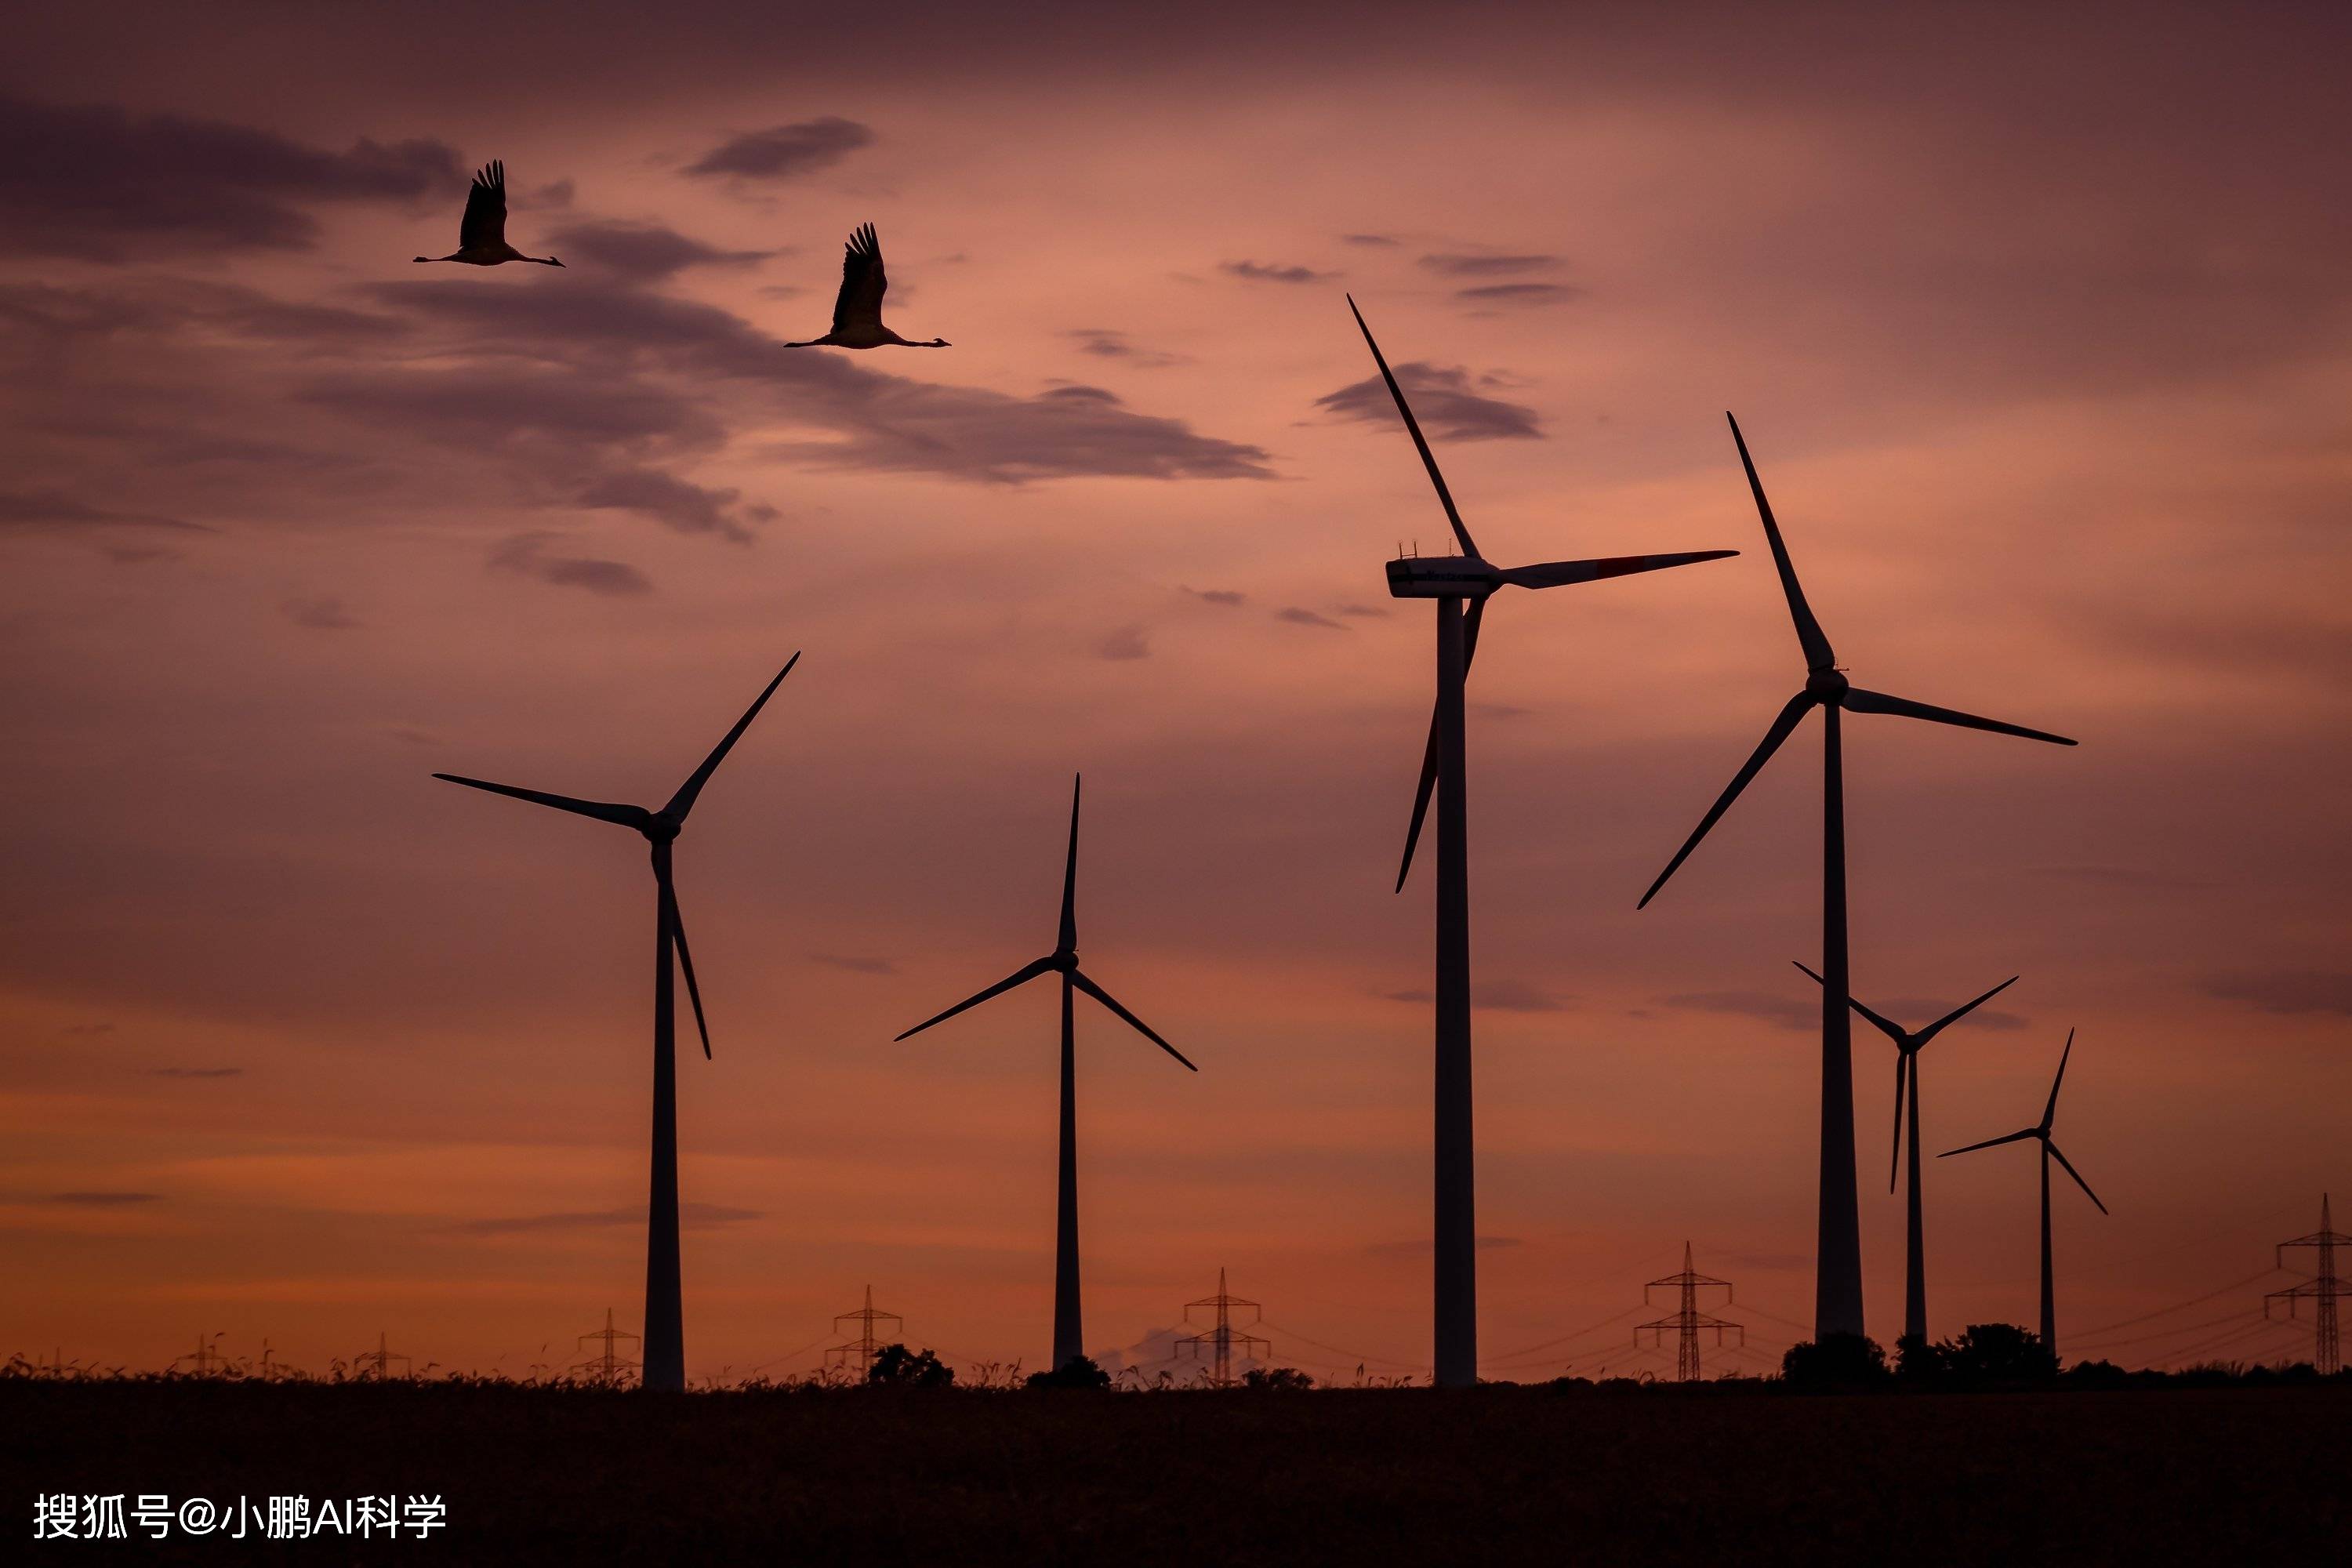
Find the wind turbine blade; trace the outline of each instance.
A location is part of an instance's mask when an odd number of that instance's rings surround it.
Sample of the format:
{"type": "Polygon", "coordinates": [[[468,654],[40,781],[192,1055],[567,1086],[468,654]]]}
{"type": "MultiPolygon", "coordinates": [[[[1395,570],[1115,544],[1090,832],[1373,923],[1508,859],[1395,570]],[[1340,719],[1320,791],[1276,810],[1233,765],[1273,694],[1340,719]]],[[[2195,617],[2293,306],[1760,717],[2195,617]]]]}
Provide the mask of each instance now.
{"type": "Polygon", "coordinates": [[[2054,1122],[2054,1110],[2071,1051],[2074,1030],[2070,1028],[2064,1048],[2062,1052],[2062,1061],[2055,1076],[2041,1126],[2046,1131],[2054,1122]]]}
{"type": "MultiPolygon", "coordinates": [[[[1850,1007],[1889,1037],[1900,1048],[1906,1046],[1907,1037],[1905,1031],[1899,1026],[1849,995],[1848,1002],[1850,1007]]],[[[1823,977],[1798,961],[1791,961],[1796,967],[1821,984],[1827,985],[1823,977]]]]}
{"type": "Polygon", "coordinates": [[[1054,969],[1054,961],[1049,957],[1033,962],[1006,978],[894,1037],[894,1043],[921,1032],[950,1017],[1054,969]]]}
{"type": "Polygon", "coordinates": [[[1942,1152],[1937,1158],[1946,1157],[2024,1140],[2040,1137],[2041,1129],[2024,1129],[2008,1135],[1942,1152]]]}
{"type": "Polygon", "coordinates": [[[1466,529],[1431,449],[1396,380],[1350,295],[1347,300],[1428,472],[1464,553],[1475,558],[1479,553],[1466,529]]]}
{"type": "Polygon", "coordinates": [[[498,784],[454,774],[436,773],[435,778],[638,829],[650,820],[651,814],[636,805],[595,802],[498,784]]]}
{"type": "Polygon", "coordinates": [[[2047,1144],[2050,1152],[2093,1201],[2103,1215],[2110,1214],[2104,1204],[2054,1143],[2047,1144]]]}
{"type": "Polygon", "coordinates": [[[1765,531],[1783,590],[1810,670],[1820,671],[1833,668],[1835,664],[1833,650],[1807,604],[1769,502],[1735,417],[1726,412],[1765,531]]]}
{"type": "Polygon", "coordinates": [[[1076,940],[1075,912],[1075,881],[1077,859],[1080,792],[1082,785],[1082,774],[1074,774],[1073,803],[1058,939],[1058,951],[1074,952],[1076,940]]]}
{"type": "MultiPolygon", "coordinates": [[[[1394,891],[1401,891],[1408,876],[1435,784],[1437,769],[1438,718],[1433,713],[1406,844],[1394,891]]],[[[1465,619],[1465,678],[1476,647],[1486,602],[1485,598],[1472,601],[1465,619]]]]}
{"type": "Polygon", "coordinates": [[[1737,555],[1737,550],[1654,554],[1540,563],[1502,570],[1498,575],[1504,583],[1533,589],[1571,584],[1674,567],[1737,555]]]}
{"type": "Polygon", "coordinates": [[[1904,1097],[1910,1058],[1909,1051],[1898,1051],[1895,1079],[1894,1137],[1891,1146],[1889,1188],[1890,1194],[1895,1191],[1904,1122],[1904,1097]]]}
{"type": "Polygon", "coordinates": [[[672,937],[676,946],[679,966],[685,979],[706,1058],[711,1059],[711,1047],[702,1003],[674,889],[668,880],[665,879],[661,890],[672,937]]]}
{"type": "Polygon", "coordinates": [[[2070,746],[2079,743],[2071,738],[1857,688],[1849,688],[1843,697],[1844,705],[1852,710],[1906,717],[2070,746]]]}
{"type": "Polygon", "coordinates": [[[1082,972],[1072,970],[1069,978],[1076,987],[1093,997],[1191,1070],[1197,1071],[1197,1068],[1180,1052],[1082,972]]]}
{"type": "Polygon", "coordinates": [[[1762,742],[1639,902],[1636,909],[1646,906],[1792,731],[1817,700],[1807,690],[1791,698],[1772,723],[1762,742]]]}
{"type": "Polygon", "coordinates": [[[2019,976],[2014,975],[1987,992],[1950,1012],[1926,1027],[1917,1037],[1918,1044],[1922,1046],[1947,1026],[1956,1022],[2015,983],[2019,976]]]}
{"type": "Polygon", "coordinates": [[[783,679],[792,670],[801,655],[797,650],[783,668],[696,771],[681,786],[663,810],[665,814],[682,822],[690,811],[701,789],[783,679]]]}

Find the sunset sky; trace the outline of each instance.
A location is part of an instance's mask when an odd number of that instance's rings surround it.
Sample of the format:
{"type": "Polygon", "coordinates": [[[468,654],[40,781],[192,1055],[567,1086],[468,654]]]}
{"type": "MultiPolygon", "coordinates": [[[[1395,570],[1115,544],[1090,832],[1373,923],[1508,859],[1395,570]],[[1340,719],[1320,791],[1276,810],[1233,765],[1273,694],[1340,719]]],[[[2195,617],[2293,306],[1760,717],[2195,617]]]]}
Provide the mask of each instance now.
{"type": "MultiPolygon", "coordinates": [[[[1846,727],[1856,993],[1915,1024],[2015,973],[2020,983],[1922,1058],[1928,1152],[2033,1122],[2068,1027],[2079,1029],[2057,1132],[2114,1215],[2056,1194],[2061,1341],[2252,1277],[2352,1183],[2352,205],[2342,7],[1728,5],[1485,7],[574,4],[52,7],[14,17],[0,85],[0,607],[11,762],[0,788],[0,1349],[157,1366],[215,1330],[317,1370],[387,1333],[422,1366],[560,1363],[610,1304],[635,1328],[643,1294],[653,889],[634,836],[433,782],[436,770],[657,806],[796,648],[803,659],[701,799],[677,862],[717,1055],[679,1058],[688,1373],[775,1363],[874,1289],[918,1342],[1042,1363],[1051,1309],[1055,1004],[1040,984],[899,1046],[891,1036],[1052,947],[1070,774],[1087,780],[1078,912],[1087,969],[1201,1066],[1197,1078],[1080,1002],[1080,1185],[1088,1346],[1132,1347],[1216,1281],[1266,1304],[1278,1358],[1326,1373],[1425,1371],[1429,1353],[1431,866],[1391,893],[1431,700],[1430,612],[1387,597],[1381,563],[1446,528],[1341,299],[1351,290],[1403,375],[1473,530],[1497,563],[1730,547],[1738,560],[1495,603],[1470,689],[1482,1349],[1513,1377],[1623,1357],[1633,1321],[1519,1364],[1507,1352],[1608,1319],[1682,1260],[1736,1281],[1760,1363],[1811,1321],[1818,1043],[1819,838],[1819,728],[1803,730],[1648,910],[1633,905],[1804,673],[1723,416],[1738,413],[1816,611],[1858,684],[2080,737],[2074,752],[1876,717],[1846,727]],[[947,351],[782,350],[824,330],[847,232],[880,230],[894,327],[947,351]],[[565,268],[412,266],[454,247],[467,174],[500,157],[514,192],[509,237],[565,268]]],[[[1928,1169],[1932,1326],[2033,1319],[2036,1183],[2031,1150],[2001,1148],[1928,1169]]],[[[1869,1323],[1890,1345],[1902,1323],[1902,1208],[1885,1191],[1894,1052],[1865,1028],[1853,1042],[1869,1323]]]]}

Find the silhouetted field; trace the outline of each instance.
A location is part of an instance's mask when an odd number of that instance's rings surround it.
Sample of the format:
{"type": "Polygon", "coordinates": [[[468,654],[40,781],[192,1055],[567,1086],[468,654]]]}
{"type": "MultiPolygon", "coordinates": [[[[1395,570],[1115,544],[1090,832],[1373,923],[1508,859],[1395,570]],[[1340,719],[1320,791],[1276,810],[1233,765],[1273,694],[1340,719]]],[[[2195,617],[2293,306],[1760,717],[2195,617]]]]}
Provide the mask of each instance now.
{"type": "MultiPolygon", "coordinates": [[[[168,1493],[171,1497],[436,1495],[446,1500],[447,1527],[428,1542],[169,1542],[129,1549],[143,1556],[352,1561],[907,1563],[1193,1564],[1660,1562],[2228,1563],[2299,1546],[2342,1550],[2352,1397],[2341,1387],[1856,1396],[1649,1389],[1108,1394],[781,1391],[666,1396],[497,1385],[0,1382],[10,1534],[27,1539],[36,1492],[168,1493]]],[[[91,1551],[79,1542],[20,1547],[29,1563],[91,1551]]]]}

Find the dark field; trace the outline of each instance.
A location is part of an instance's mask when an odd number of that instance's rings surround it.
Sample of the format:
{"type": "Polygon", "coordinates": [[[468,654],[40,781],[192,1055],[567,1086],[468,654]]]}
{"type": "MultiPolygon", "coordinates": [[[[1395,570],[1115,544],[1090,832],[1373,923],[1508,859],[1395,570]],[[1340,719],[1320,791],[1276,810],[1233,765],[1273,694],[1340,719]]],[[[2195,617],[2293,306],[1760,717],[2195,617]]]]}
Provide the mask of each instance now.
{"type": "Polygon", "coordinates": [[[17,1562],[107,1556],[310,1561],[656,1562],[1224,1564],[1308,1563],[2234,1563],[2302,1547],[2343,1562],[2352,1400],[2341,1387],[1812,1397],[1775,1392],[1519,1389],[1115,1394],[856,1390],[672,1395],[453,1386],[12,1382],[0,1384],[0,1442],[17,1562]],[[29,1543],[37,1491],[211,1496],[439,1494],[448,1524],[428,1541],[169,1542],[29,1543]]]}

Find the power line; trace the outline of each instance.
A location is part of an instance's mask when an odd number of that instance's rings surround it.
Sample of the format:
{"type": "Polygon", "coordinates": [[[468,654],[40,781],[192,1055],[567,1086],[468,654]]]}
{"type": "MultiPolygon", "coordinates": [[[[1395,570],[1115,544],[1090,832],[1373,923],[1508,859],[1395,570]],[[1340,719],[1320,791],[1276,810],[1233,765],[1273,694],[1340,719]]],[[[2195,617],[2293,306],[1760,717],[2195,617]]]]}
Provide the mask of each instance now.
{"type": "Polygon", "coordinates": [[[2086,1344],[2096,1340],[2097,1336],[2114,1329],[2132,1326],[2231,1293],[2265,1279],[2280,1270],[2274,1266],[2201,1296],[2196,1297],[2154,1310],[2085,1331],[2083,1342],[2086,1344]]]}

